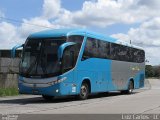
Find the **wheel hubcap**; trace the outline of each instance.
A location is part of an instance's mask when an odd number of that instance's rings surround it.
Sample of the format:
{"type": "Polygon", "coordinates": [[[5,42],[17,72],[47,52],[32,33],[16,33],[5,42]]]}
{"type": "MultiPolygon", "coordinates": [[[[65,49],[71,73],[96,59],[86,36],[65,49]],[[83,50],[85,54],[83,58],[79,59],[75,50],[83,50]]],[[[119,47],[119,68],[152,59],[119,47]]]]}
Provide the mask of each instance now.
{"type": "Polygon", "coordinates": [[[87,92],[87,88],[84,86],[82,86],[81,89],[81,94],[82,96],[86,96],[87,92]]]}
{"type": "Polygon", "coordinates": [[[132,91],[134,90],[130,89],[129,92],[132,93],[132,91]]]}
{"type": "Polygon", "coordinates": [[[130,83],[130,87],[129,92],[132,93],[133,89],[133,85],[134,84],[130,83]]]}

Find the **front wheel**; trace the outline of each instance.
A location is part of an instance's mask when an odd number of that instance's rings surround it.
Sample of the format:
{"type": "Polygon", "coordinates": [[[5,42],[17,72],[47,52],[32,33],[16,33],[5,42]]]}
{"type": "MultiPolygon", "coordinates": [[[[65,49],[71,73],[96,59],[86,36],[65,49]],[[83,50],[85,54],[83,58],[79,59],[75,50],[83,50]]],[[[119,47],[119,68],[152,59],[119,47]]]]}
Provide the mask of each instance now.
{"type": "Polygon", "coordinates": [[[89,92],[89,88],[88,84],[84,82],[85,83],[82,83],[79,96],[79,99],[84,100],[88,98],[89,92]]]}

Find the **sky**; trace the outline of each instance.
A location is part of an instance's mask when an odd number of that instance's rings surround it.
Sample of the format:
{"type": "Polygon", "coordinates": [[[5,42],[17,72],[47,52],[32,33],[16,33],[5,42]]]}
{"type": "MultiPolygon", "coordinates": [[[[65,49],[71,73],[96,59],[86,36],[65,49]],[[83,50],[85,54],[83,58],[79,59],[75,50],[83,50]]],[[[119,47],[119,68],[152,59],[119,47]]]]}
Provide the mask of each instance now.
{"type": "Polygon", "coordinates": [[[23,44],[29,34],[39,31],[54,28],[52,29],[65,28],[84,28],[110,36],[121,40],[127,42],[132,41],[132,44],[137,45],[141,47],[145,50],[146,54],[147,64],[156,65],[160,65],[160,11],[160,0],[0,0],[0,49],[9,49],[18,44],[23,44]]]}

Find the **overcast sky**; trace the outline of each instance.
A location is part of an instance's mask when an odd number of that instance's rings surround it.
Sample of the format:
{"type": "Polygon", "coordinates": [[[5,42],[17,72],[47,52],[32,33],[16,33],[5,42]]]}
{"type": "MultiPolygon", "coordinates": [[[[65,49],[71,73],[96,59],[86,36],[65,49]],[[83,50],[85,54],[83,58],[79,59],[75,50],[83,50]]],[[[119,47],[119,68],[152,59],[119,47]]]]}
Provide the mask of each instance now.
{"type": "Polygon", "coordinates": [[[144,48],[146,52],[146,58],[150,62],[146,64],[160,65],[160,4],[160,0],[0,0],[0,49],[7,49],[13,47],[14,45],[24,43],[27,36],[31,33],[42,30],[50,28],[86,28],[90,30],[108,35],[128,42],[132,39],[132,44],[140,46],[144,48]],[[13,20],[23,21],[19,22],[13,20]]]}

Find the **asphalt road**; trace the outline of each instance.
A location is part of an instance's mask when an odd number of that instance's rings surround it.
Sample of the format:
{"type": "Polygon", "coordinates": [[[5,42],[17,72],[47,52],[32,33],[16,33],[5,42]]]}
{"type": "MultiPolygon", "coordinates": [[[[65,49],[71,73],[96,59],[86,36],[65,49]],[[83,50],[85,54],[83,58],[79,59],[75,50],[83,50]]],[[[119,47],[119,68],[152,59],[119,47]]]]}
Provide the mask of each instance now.
{"type": "Polygon", "coordinates": [[[109,93],[109,95],[106,94],[96,95],[91,96],[88,100],[81,101],[76,99],[72,97],[66,98],[59,98],[54,100],[50,102],[48,102],[42,99],[41,96],[23,95],[11,97],[6,97],[0,98],[0,114],[115,114],[132,113],[139,114],[137,113],[147,114],[149,113],[160,114],[160,80],[156,79],[149,79],[145,81],[145,86],[143,89],[135,90],[133,95],[123,95],[117,92],[109,93]]]}

